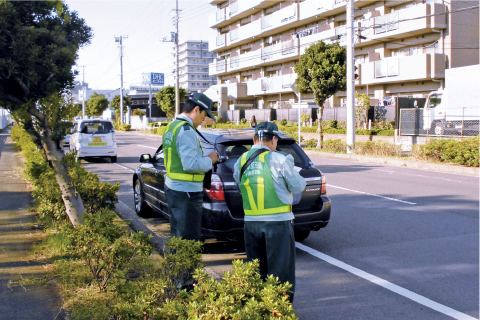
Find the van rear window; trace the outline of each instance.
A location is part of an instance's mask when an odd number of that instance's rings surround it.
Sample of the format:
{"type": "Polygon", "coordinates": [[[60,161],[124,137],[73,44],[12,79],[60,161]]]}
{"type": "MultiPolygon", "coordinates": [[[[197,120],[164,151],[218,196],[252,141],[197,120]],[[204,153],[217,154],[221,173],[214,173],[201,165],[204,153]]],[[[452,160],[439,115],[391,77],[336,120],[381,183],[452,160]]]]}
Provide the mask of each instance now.
{"type": "Polygon", "coordinates": [[[101,122],[95,121],[97,122],[84,122],[81,124],[80,131],[81,133],[96,134],[109,133],[113,132],[113,127],[112,123],[108,122],[101,122]]]}

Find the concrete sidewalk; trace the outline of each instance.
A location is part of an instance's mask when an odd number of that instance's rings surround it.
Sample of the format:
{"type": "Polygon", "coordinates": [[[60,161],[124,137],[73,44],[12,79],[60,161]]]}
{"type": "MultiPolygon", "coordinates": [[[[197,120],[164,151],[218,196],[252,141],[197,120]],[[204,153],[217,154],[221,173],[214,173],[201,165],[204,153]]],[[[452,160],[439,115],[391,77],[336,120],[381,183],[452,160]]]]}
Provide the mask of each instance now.
{"type": "Polygon", "coordinates": [[[30,185],[24,180],[21,172],[23,168],[18,154],[10,137],[10,128],[0,129],[0,319],[64,319],[65,315],[61,307],[62,302],[60,294],[53,285],[28,286],[24,287],[19,284],[18,280],[31,276],[40,277],[46,272],[44,263],[35,260],[32,254],[33,245],[42,238],[43,232],[35,227],[35,214],[28,211],[32,201],[30,185]]]}

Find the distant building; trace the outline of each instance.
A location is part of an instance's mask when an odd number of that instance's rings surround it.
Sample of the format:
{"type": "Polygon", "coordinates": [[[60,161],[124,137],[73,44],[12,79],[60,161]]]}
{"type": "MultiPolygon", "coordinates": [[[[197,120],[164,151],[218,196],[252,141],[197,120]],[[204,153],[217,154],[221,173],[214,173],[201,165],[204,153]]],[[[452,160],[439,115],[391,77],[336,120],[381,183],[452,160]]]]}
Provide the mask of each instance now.
{"type": "MultiPolygon", "coordinates": [[[[84,83],[85,89],[85,94],[86,96],[85,101],[90,99],[91,95],[95,93],[99,95],[104,95],[110,103],[113,99],[116,95],[120,95],[120,89],[109,89],[105,90],[93,89],[88,87],[88,83],[84,83]]],[[[78,104],[82,103],[81,97],[82,93],[82,83],[79,81],[75,81],[73,90],[71,91],[73,100],[78,104]]]]}
{"type": "Polygon", "coordinates": [[[192,41],[187,41],[179,45],[179,85],[190,92],[203,92],[213,85],[217,83],[216,77],[209,75],[209,64],[213,62],[216,55],[208,51],[208,42],[200,40],[196,41],[190,40],[192,41]]]}
{"type": "Polygon", "coordinates": [[[140,109],[146,113],[147,117],[156,118],[165,118],[166,114],[157,104],[155,96],[163,87],[157,86],[151,86],[152,102],[152,108],[150,113],[149,110],[149,86],[144,85],[142,86],[130,86],[130,88],[127,95],[131,100],[132,105],[131,106],[132,111],[135,109],[140,109]]]}

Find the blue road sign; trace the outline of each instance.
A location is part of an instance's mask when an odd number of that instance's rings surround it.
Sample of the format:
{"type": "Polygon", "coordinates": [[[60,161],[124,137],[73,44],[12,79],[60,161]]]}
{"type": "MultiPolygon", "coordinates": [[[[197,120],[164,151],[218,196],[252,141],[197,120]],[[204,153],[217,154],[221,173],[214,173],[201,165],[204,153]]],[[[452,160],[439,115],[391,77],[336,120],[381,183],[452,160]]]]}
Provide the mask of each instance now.
{"type": "Polygon", "coordinates": [[[160,85],[164,85],[164,73],[150,73],[150,78],[151,84],[160,85]]]}

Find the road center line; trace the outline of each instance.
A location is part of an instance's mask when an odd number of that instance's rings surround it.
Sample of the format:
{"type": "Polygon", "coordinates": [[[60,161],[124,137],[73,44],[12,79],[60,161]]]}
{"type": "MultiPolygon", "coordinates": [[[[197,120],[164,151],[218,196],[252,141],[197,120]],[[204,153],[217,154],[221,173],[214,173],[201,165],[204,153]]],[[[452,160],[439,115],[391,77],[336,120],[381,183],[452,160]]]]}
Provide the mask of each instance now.
{"type": "Polygon", "coordinates": [[[413,301],[420,304],[451,317],[455,319],[466,320],[474,320],[475,318],[429,299],[397,285],[352,266],[318,251],[302,244],[297,241],[295,244],[297,248],[306,252],[328,263],[362,278],[400,295],[413,301]]]}
{"type": "Polygon", "coordinates": [[[136,145],[140,147],[148,148],[156,150],[158,149],[158,147],[154,147],[142,145],[136,145]]]}
{"type": "Polygon", "coordinates": [[[416,205],[417,203],[401,200],[389,197],[379,195],[360,191],[346,188],[332,185],[330,184],[327,185],[328,189],[330,187],[340,189],[357,193],[369,195],[382,198],[387,200],[399,202],[412,205],[416,205]]]}

